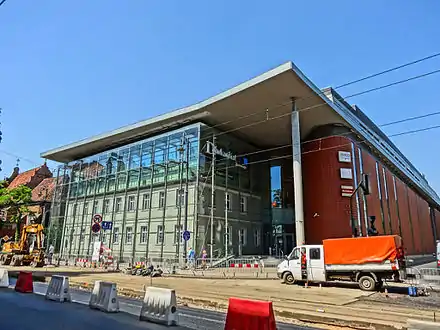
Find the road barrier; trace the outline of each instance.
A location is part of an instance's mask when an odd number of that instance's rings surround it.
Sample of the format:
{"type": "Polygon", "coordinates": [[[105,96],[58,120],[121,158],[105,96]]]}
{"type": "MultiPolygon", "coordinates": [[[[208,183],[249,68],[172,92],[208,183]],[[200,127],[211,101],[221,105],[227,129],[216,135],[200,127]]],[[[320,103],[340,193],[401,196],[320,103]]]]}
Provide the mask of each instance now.
{"type": "Polygon", "coordinates": [[[260,330],[276,330],[276,324],[273,309],[272,302],[240,299],[238,298],[229,298],[229,302],[225,326],[224,330],[243,330],[247,329],[260,330]]]}
{"type": "Polygon", "coordinates": [[[117,295],[117,288],[116,283],[107,282],[101,281],[95,281],[95,283],[91,296],[89,303],[90,308],[112,313],[119,312],[119,303],[117,295]]]}
{"type": "Polygon", "coordinates": [[[29,272],[20,271],[19,274],[15,287],[15,291],[23,293],[33,293],[33,281],[32,274],[33,273],[29,272]]]}
{"type": "Polygon", "coordinates": [[[440,268],[411,268],[406,272],[409,276],[407,282],[412,285],[422,285],[427,287],[439,289],[440,287],[440,268]]]}
{"type": "Polygon", "coordinates": [[[229,266],[229,268],[259,268],[259,264],[257,263],[248,263],[244,264],[240,263],[233,264],[235,263],[231,263],[229,266]]]}
{"type": "Polygon", "coordinates": [[[140,317],[140,321],[147,321],[166,325],[168,326],[177,325],[178,323],[177,298],[176,297],[175,290],[155,287],[148,287],[146,290],[141,310],[140,317]]]}
{"type": "Polygon", "coordinates": [[[440,329],[440,323],[436,322],[432,322],[419,320],[408,319],[407,322],[407,330],[436,330],[440,329]]]}
{"type": "Polygon", "coordinates": [[[9,280],[8,271],[5,269],[0,269],[0,288],[8,288],[9,284],[9,280]]]}
{"type": "Polygon", "coordinates": [[[62,302],[67,301],[71,301],[70,291],[69,284],[69,279],[67,276],[63,276],[53,275],[48,286],[46,294],[46,299],[56,301],[62,302]]]}

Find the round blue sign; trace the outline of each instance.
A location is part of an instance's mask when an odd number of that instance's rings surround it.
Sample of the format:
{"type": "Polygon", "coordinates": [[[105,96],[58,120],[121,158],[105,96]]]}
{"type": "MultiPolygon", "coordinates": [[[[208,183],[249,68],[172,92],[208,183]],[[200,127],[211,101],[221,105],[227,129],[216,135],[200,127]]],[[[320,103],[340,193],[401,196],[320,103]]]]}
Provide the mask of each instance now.
{"type": "Polygon", "coordinates": [[[182,235],[184,240],[187,241],[190,239],[190,235],[191,236],[189,231],[185,230],[183,233],[183,235],[182,235]]]}

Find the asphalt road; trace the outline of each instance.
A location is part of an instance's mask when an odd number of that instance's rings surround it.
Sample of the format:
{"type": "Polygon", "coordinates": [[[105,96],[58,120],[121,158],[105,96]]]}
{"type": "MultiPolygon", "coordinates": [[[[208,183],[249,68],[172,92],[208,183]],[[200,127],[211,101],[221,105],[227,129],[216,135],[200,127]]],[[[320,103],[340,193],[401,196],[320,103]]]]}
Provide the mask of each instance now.
{"type": "MultiPolygon", "coordinates": [[[[38,330],[79,329],[100,329],[111,330],[122,329],[126,330],[139,329],[163,329],[167,327],[144,322],[140,322],[138,318],[141,308],[141,301],[119,297],[120,313],[110,314],[92,310],[88,306],[91,293],[78,290],[71,290],[72,303],[59,303],[45,300],[44,296],[47,289],[47,283],[34,283],[34,294],[20,294],[11,289],[0,289],[0,323],[2,329],[38,330]]],[[[216,330],[224,329],[225,314],[220,312],[183,307],[179,306],[179,327],[173,329],[216,330]]],[[[290,325],[277,322],[278,330],[313,330],[313,328],[290,325]]],[[[11,286],[15,284],[15,279],[10,279],[11,286]]]]}

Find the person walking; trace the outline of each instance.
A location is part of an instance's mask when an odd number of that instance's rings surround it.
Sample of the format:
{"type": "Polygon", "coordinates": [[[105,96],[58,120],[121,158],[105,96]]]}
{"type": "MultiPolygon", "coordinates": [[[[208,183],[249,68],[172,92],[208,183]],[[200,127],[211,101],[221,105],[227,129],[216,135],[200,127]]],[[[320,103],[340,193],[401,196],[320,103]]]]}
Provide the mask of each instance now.
{"type": "Polygon", "coordinates": [[[188,252],[188,263],[190,268],[194,267],[195,259],[195,252],[193,248],[191,247],[188,252]]]}
{"type": "Polygon", "coordinates": [[[49,246],[48,255],[48,261],[49,265],[52,265],[53,256],[54,252],[54,247],[52,244],[49,246]]]}
{"type": "Polygon", "coordinates": [[[205,269],[206,267],[207,253],[205,249],[203,249],[202,254],[202,268],[205,269]]]}

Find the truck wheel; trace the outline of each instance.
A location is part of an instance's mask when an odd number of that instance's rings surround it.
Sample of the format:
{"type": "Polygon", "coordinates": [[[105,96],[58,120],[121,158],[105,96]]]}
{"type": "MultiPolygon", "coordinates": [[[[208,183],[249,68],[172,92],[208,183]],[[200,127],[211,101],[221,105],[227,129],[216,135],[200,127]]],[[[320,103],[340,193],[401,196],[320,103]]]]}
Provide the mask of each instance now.
{"type": "Polygon", "coordinates": [[[290,272],[286,272],[285,274],[284,272],[283,278],[284,282],[289,285],[290,285],[294,284],[295,280],[293,276],[290,272]]]}
{"type": "Polygon", "coordinates": [[[361,290],[366,291],[373,291],[376,289],[376,285],[375,281],[372,277],[368,276],[362,276],[359,280],[359,286],[361,290]]]}

